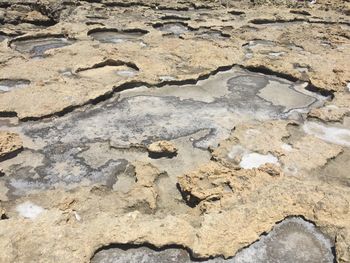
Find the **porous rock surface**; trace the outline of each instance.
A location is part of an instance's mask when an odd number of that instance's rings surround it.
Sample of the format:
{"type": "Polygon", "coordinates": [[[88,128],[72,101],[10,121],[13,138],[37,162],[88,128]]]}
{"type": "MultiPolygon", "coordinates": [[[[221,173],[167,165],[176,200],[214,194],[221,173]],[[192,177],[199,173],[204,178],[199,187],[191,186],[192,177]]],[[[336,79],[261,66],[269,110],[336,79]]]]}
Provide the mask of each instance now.
{"type": "Polygon", "coordinates": [[[147,148],[148,152],[152,154],[158,154],[169,155],[173,155],[177,153],[177,149],[175,145],[173,143],[166,141],[158,141],[150,144],[147,148]]]}
{"type": "Polygon", "coordinates": [[[22,140],[18,134],[4,131],[0,131],[0,157],[1,159],[6,157],[13,153],[20,150],[23,146],[22,140]]]}
{"type": "Polygon", "coordinates": [[[238,261],[242,248],[254,250],[258,240],[266,240],[262,235],[297,216],[309,221],[329,242],[327,249],[339,263],[350,262],[350,122],[349,114],[350,96],[348,85],[350,78],[349,3],[344,1],[318,1],[314,4],[294,2],[288,6],[277,1],[188,1],[44,0],[16,1],[0,0],[0,129],[0,177],[0,249],[0,262],[90,262],[96,252],[111,244],[137,246],[148,245],[161,249],[170,245],[187,249],[196,258],[223,257],[238,261]],[[152,152],[177,153],[176,158],[150,158],[146,148],[152,152]],[[252,168],[244,169],[243,161],[252,168]]]}

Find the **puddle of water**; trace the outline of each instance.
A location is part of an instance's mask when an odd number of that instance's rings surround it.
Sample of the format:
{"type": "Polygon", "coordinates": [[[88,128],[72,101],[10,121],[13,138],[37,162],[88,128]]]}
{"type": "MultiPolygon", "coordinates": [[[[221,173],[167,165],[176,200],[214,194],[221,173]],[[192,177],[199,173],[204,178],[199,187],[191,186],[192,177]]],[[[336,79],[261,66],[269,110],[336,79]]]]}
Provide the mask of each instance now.
{"type": "MultiPolygon", "coordinates": [[[[328,238],[323,235],[314,225],[300,218],[289,218],[276,225],[268,235],[262,236],[260,240],[239,252],[235,257],[226,260],[221,258],[201,261],[208,263],[263,263],[273,262],[294,263],[333,263],[332,245],[328,238]]],[[[182,249],[171,248],[156,250],[146,247],[128,247],[124,246],[123,248],[111,248],[101,250],[95,254],[91,261],[91,263],[152,263],[165,263],[169,262],[186,263],[196,262],[191,260],[187,252],[182,249]]]]}
{"type": "Polygon", "coordinates": [[[22,40],[20,39],[12,41],[11,46],[12,47],[16,50],[22,53],[30,53],[31,57],[42,57],[47,50],[59,48],[73,44],[73,41],[67,39],[62,37],[39,37],[41,38],[37,38],[22,40]]]}
{"type": "Polygon", "coordinates": [[[176,35],[180,35],[185,33],[189,31],[188,27],[183,24],[179,23],[167,23],[158,27],[157,25],[156,27],[157,29],[163,32],[170,34],[176,35]]]}
{"type": "MultiPolygon", "coordinates": [[[[305,107],[310,95],[305,95],[296,89],[297,84],[283,79],[234,68],[217,74],[195,84],[181,85],[166,85],[162,87],[141,87],[123,91],[111,99],[80,111],[76,111],[56,119],[51,119],[44,122],[23,122],[15,130],[32,141],[32,145],[39,145],[40,150],[31,149],[27,156],[25,151],[16,158],[2,162],[2,167],[7,175],[8,184],[12,186],[14,192],[21,194],[38,188],[43,189],[58,183],[65,187],[74,187],[74,184],[84,181],[102,183],[109,180],[115,169],[122,169],[132,156],[128,151],[115,153],[112,149],[107,153],[103,148],[93,147],[89,152],[92,157],[88,159],[82,157],[83,153],[95,142],[127,148],[131,145],[145,145],[156,140],[174,140],[195,134],[201,131],[203,135],[190,142],[190,148],[194,151],[216,146],[222,140],[228,137],[233,127],[243,121],[256,120],[278,119],[287,117],[286,109],[305,107]],[[278,99],[278,106],[274,104],[276,97],[288,97],[292,102],[295,95],[302,102],[291,104],[288,99],[278,99]],[[102,159],[97,167],[94,163],[94,159],[102,159]],[[264,99],[260,95],[261,91],[265,94],[264,99]]],[[[126,66],[103,66],[80,71],[77,75],[108,85],[115,85],[119,81],[123,81],[131,75],[133,70],[126,66]]],[[[183,158],[180,165],[185,167],[192,162],[193,158],[183,158]]],[[[302,110],[310,110],[308,106],[302,110]]]]}
{"type": "Polygon", "coordinates": [[[303,130],[308,134],[313,135],[321,139],[330,143],[341,145],[345,146],[350,147],[350,130],[348,129],[329,126],[328,126],[314,122],[306,122],[303,126],[303,130]]]}
{"type": "Polygon", "coordinates": [[[285,111],[287,112],[293,109],[298,108],[306,108],[316,102],[316,98],[296,91],[285,85],[281,85],[277,82],[272,83],[259,91],[258,96],[265,100],[270,102],[275,105],[280,105],[285,107],[285,111]]]}
{"type": "Polygon", "coordinates": [[[102,43],[119,43],[126,42],[139,41],[141,37],[145,35],[147,33],[143,31],[129,31],[131,32],[124,31],[120,32],[116,30],[106,30],[108,29],[102,30],[103,29],[99,30],[101,31],[95,30],[87,34],[90,36],[94,39],[102,43]]]}
{"type": "Polygon", "coordinates": [[[251,263],[272,262],[295,263],[333,263],[334,257],[332,253],[332,245],[329,239],[322,234],[314,225],[300,218],[289,218],[276,225],[268,235],[264,236],[257,242],[237,254],[230,263],[251,263]]]}
{"type": "Polygon", "coordinates": [[[8,92],[15,89],[18,89],[27,87],[30,83],[30,81],[29,80],[17,79],[0,79],[0,93],[8,92]]]}

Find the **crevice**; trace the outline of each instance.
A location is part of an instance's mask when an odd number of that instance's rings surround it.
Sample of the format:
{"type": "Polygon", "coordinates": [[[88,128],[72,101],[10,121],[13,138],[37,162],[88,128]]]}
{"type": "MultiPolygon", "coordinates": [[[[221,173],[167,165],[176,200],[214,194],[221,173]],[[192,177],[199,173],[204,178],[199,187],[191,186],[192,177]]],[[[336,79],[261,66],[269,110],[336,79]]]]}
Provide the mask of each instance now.
{"type": "Polygon", "coordinates": [[[148,33],[149,33],[149,31],[141,29],[135,28],[131,29],[119,30],[115,28],[95,28],[88,31],[87,35],[90,35],[94,33],[104,32],[108,32],[125,33],[139,33],[144,35],[148,33]]]}
{"type": "Polygon", "coordinates": [[[5,118],[13,118],[18,117],[17,113],[13,111],[0,111],[0,117],[5,118]]]}
{"type": "Polygon", "coordinates": [[[311,14],[305,10],[291,10],[290,13],[295,14],[307,16],[311,16],[311,14]]]}
{"type": "Polygon", "coordinates": [[[205,4],[203,3],[198,3],[194,2],[193,4],[191,1],[190,5],[193,9],[198,10],[213,10],[213,7],[205,4]]]}
{"type": "Polygon", "coordinates": [[[23,151],[23,147],[20,148],[5,154],[4,155],[0,157],[0,162],[4,162],[3,161],[11,159],[15,157],[20,153],[23,151]]]}
{"type": "Polygon", "coordinates": [[[274,71],[264,66],[257,66],[259,67],[250,66],[242,67],[244,66],[241,67],[244,68],[252,72],[265,74],[266,75],[275,76],[288,80],[292,82],[296,82],[300,80],[299,79],[289,74],[274,71]]]}
{"type": "Polygon", "coordinates": [[[96,64],[91,67],[82,68],[78,68],[76,71],[76,73],[82,72],[88,70],[100,68],[107,66],[126,66],[133,69],[137,71],[139,71],[139,69],[135,64],[131,62],[127,62],[119,60],[108,59],[104,61],[96,64]]]}
{"type": "Polygon", "coordinates": [[[280,23],[284,23],[301,22],[308,22],[308,20],[306,19],[300,18],[296,18],[287,20],[283,19],[273,19],[257,18],[259,19],[254,19],[249,21],[250,23],[260,25],[269,24],[280,23]]]}
{"type": "Polygon", "coordinates": [[[94,3],[100,3],[103,1],[101,0],[79,0],[83,2],[94,3]]]}
{"type": "Polygon", "coordinates": [[[324,88],[317,87],[311,83],[309,82],[307,86],[305,88],[306,90],[316,93],[320,94],[325,97],[329,97],[332,100],[334,97],[334,91],[330,90],[322,89],[324,88]]]}
{"type": "Polygon", "coordinates": [[[175,15],[168,15],[161,17],[161,20],[176,20],[187,21],[192,19],[188,17],[184,17],[175,15]]]}
{"type": "Polygon", "coordinates": [[[253,24],[260,25],[264,25],[280,23],[288,23],[301,22],[305,22],[311,24],[321,24],[328,25],[339,24],[346,25],[350,26],[350,22],[340,21],[326,21],[312,20],[303,18],[283,19],[271,19],[263,18],[259,18],[257,19],[253,19],[248,22],[253,24]]]}
{"type": "Polygon", "coordinates": [[[114,28],[96,28],[89,30],[87,33],[88,36],[94,33],[103,32],[117,32],[115,33],[121,32],[118,29],[114,28]]]}
{"type": "Polygon", "coordinates": [[[159,23],[159,22],[152,25],[153,28],[158,29],[166,25],[177,25],[175,24],[181,25],[187,28],[188,30],[192,31],[196,31],[199,29],[196,29],[188,25],[188,23],[180,21],[169,21],[167,22],[159,23]]]}
{"type": "Polygon", "coordinates": [[[125,29],[120,32],[129,33],[139,33],[144,35],[149,33],[149,31],[142,29],[135,28],[133,29],[125,29]]]}
{"type": "Polygon", "coordinates": [[[154,251],[159,252],[169,249],[174,249],[185,250],[188,254],[190,258],[191,261],[196,262],[201,262],[206,261],[210,259],[213,259],[214,257],[201,258],[196,255],[193,251],[193,250],[188,247],[182,245],[174,244],[169,244],[158,247],[148,242],[144,242],[144,243],[137,244],[127,243],[119,243],[115,244],[112,243],[101,247],[96,250],[90,259],[90,262],[99,251],[110,249],[120,249],[126,251],[132,249],[136,249],[144,247],[150,249],[154,251]]]}
{"type": "Polygon", "coordinates": [[[100,22],[90,21],[88,21],[84,23],[88,26],[93,25],[98,25],[102,26],[106,25],[100,22]]]}
{"type": "MultiPolygon", "coordinates": [[[[242,68],[246,69],[252,72],[261,73],[267,75],[275,76],[288,80],[292,82],[300,82],[300,79],[297,78],[289,74],[284,73],[280,72],[274,71],[264,66],[255,67],[251,66],[243,67],[242,65],[242,68]]],[[[330,97],[332,100],[334,97],[334,91],[325,89],[318,87],[317,87],[310,82],[308,82],[308,84],[306,88],[305,89],[312,92],[317,93],[325,97],[330,97]]]]}
{"type": "Polygon", "coordinates": [[[103,4],[107,7],[125,7],[125,8],[129,7],[138,6],[143,7],[147,7],[151,8],[154,6],[151,4],[147,4],[143,2],[103,2],[103,4]]]}
{"type": "Polygon", "coordinates": [[[169,159],[176,157],[178,153],[176,152],[150,152],[149,150],[148,155],[148,157],[152,159],[168,158],[169,159]]]}
{"type": "Polygon", "coordinates": [[[350,22],[338,21],[312,21],[308,20],[307,22],[313,24],[317,24],[332,25],[337,25],[337,24],[350,26],[350,22]]]}
{"type": "Polygon", "coordinates": [[[12,20],[10,21],[0,20],[1,24],[19,25],[20,24],[24,23],[31,24],[37,26],[49,27],[54,25],[58,23],[57,22],[50,20],[37,20],[33,21],[31,20],[22,19],[18,20],[12,20]]]}
{"type": "Polygon", "coordinates": [[[337,236],[335,236],[334,245],[333,247],[332,245],[331,251],[332,249],[332,253],[334,257],[333,263],[338,263],[336,250],[337,236]]]}
{"type": "Polygon", "coordinates": [[[188,207],[189,206],[191,208],[195,208],[202,200],[197,197],[192,195],[190,191],[186,191],[182,189],[179,183],[177,183],[176,186],[182,197],[182,198],[188,207]]]}
{"type": "Polygon", "coordinates": [[[12,38],[21,36],[22,34],[17,32],[15,33],[5,33],[5,32],[0,30],[0,35],[10,38],[11,36],[12,38]]]}
{"type": "Polygon", "coordinates": [[[189,7],[175,7],[161,6],[157,6],[158,11],[159,10],[168,11],[166,10],[173,11],[189,11],[189,7]]]}
{"type": "Polygon", "coordinates": [[[10,218],[5,214],[7,213],[1,213],[0,220],[6,220],[10,218]]]}
{"type": "MultiPolygon", "coordinates": [[[[206,74],[199,75],[199,78],[180,80],[175,80],[163,81],[158,83],[152,84],[140,81],[133,81],[127,82],[118,86],[114,86],[112,90],[95,98],[89,100],[82,104],[65,107],[60,111],[40,116],[34,116],[19,118],[22,122],[31,121],[36,121],[54,117],[61,117],[81,107],[89,105],[96,105],[113,97],[115,93],[144,86],[148,88],[160,88],[167,85],[171,86],[176,85],[180,86],[185,85],[196,85],[199,81],[207,79],[211,76],[215,75],[220,72],[229,70],[236,66],[242,69],[253,72],[276,76],[293,82],[297,82],[300,80],[290,75],[274,71],[265,67],[254,67],[250,66],[246,67],[238,64],[233,64],[231,65],[221,66],[214,70],[206,74]]],[[[117,61],[110,59],[95,65],[91,68],[80,68],[78,71],[101,67],[108,65],[126,65],[137,70],[138,70],[137,66],[130,62],[117,61]]],[[[334,97],[333,92],[315,86],[311,84],[306,88],[310,91],[317,92],[334,97]]],[[[0,117],[18,117],[17,113],[13,111],[0,111],[0,117]]]]}
{"type": "Polygon", "coordinates": [[[245,13],[246,12],[236,10],[232,10],[227,13],[237,16],[244,15],[245,13]]]}

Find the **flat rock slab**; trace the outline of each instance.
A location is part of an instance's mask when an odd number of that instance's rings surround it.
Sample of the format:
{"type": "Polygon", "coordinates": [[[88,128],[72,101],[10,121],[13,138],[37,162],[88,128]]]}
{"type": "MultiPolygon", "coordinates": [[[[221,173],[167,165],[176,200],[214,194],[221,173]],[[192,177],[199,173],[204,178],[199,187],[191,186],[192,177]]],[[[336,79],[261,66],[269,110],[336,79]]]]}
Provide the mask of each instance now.
{"type": "Polygon", "coordinates": [[[349,1],[334,0],[331,5],[324,0],[300,4],[298,0],[287,5],[270,1],[269,5],[248,1],[224,1],[116,0],[0,0],[0,128],[0,186],[0,262],[126,262],[197,262],[190,255],[215,263],[344,263],[350,261],[349,180],[350,151],[349,84],[350,78],[349,1]]]}
{"type": "MultiPolygon", "coordinates": [[[[219,258],[201,261],[199,262],[215,263],[273,263],[277,262],[290,263],[303,263],[307,262],[314,263],[334,263],[334,257],[332,250],[332,244],[314,225],[300,218],[291,218],[283,221],[275,226],[272,231],[249,247],[242,250],[234,257],[226,260],[219,258]]],[[[141,247],[121,245],[119,249],[117,244],[115,247],[103,249],[96,253],[92,259],[91,263],[165,263],[170,262],[183,263],[198,262],[191,259],[187,251],[179,248],[154,249],[147,247],[141,247]]]]}
{"type": "MultiPolygon", "coordinates": [[[[21,192],[33,189],[49,187],[57,183],[67,184],[80,182],[84,179],[93,182],[106,182],[114,169],[122,170],[127,159],[126,155],[121,153],[108,155],[107,159],[97,167],[93,165],[83,157],[85,152],[96,142],[105,142],[116,148],[128,148],[133,145],[146,145],[156,139],[165,140],[173,140],[203,131],[205,135],[188,143],[196,148],[203,149],[214,146],[228,136],[235,125],[245,120],[251,120],[286,119],[291,110],[303,111],[307,112],[314,102],[322,103],[324,98],[314,93],[297,90],[298,84],[277,77],[260,74],[235,68],[231,70],[221,72],[193,85],[171,85],[158,88],[138,88],[127,90],[121,93],[119,99],[113,99],[81,112],[74,112],[64,117],[43,123],[37,122],[21,124],[19,130],[34,141],[40,141],[40,150],[35,151],[36,166],[35,170],[31,169],[33,160],[25,158],[18,163],[10,162],[4,168],[10,176],[9,181],[10,185],[21,192]],[[266,95],[264,99],[260,95],[261,90],[270,89],[271,85],[283,97],[298,98],[291,104],[287,99],[281,99],[276,103],[276,97],[266,95]],[[279,91],[275,86],[282,87],[279,91]]],[[[80,75],[88,78],[96,76],[107,83],[111,83],[113,79],[120,79],[118,72],[129,69],[124,66],[106,66],[80,71],[80,75]]],[[[90,154],[100,155],[101,148],[97,147],[89,150],[90,154]]]]}

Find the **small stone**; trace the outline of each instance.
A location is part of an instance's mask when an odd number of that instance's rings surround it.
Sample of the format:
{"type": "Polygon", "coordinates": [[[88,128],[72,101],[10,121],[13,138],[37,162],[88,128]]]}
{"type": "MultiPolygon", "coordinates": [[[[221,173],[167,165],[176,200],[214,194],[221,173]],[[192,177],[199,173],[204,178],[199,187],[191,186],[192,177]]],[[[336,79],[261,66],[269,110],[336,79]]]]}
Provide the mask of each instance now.
{"type": "Polygon", "coordinates": [[[270,163],[267,163],[259,167],[259,170],[264,172],[272,176],[280,176],[282,175],[282,171],[280,167],[270,163]]]}
{"type": "Polygon", "coordinates": [[[8,217],[6,214],[6,210],[0,207],[0,220],[4,220],[9,218],[8,217]]]}
{"type": "Polygon", "coordinates": [[[152,158],[160,158],[164,157],[171,158],[175,157],[177,154],[177,149],[175,145],[171,142],[167,141],[156,141],[158,142],[154,142],[147,147],[147,149],[149,153],[149,157],[152,158]]]}

